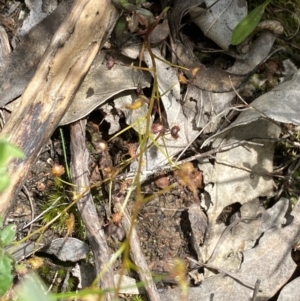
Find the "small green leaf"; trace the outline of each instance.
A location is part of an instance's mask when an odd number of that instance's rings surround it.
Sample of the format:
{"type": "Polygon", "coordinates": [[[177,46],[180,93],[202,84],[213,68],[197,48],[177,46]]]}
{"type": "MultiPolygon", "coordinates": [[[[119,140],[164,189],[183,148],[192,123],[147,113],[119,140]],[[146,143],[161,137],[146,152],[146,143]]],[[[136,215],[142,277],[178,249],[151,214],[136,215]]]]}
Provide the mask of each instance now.
{"type": "Polygon", "coordinates": [[[13,277],[11,272],[12,270],[11,259],[4,254],[3,253],[0,257],[0,296],[3,296],[9,288],[11,285],[13,281],[13,277]]]}
{"type": "Polygon", "coordinates": [[[32,273],[28,275],[27,276],[25,280],[24,280],[18,290],[18,294],[19,296],[17,300],[20,301],[52,301],[56,300],[50,295],[46,295],[45,292],[46,290],[45,286],[37,275],[33,273],[32,273]]]}
{"type": "Polygon", "coordinates": [[[0,239],[4,246],[8,246],[14,239],[16,232],[16,225],[12,224],[10,224],[3,228],[0,232],[0,239]]]}
{"type": "Polygon", "coordinates": [[[126,0],[112,0],[113,3],[118,7],[125,10],[130,11],[135,11],[137,7],[135,7],[137,6],[131,3],[126,0]]]}
{"type": "Polygon", "coordinates": [[[117,38],[120,38],[123,34],[124,36],[124,33],[127,28],[127,21],[125,16],[123,14],[117,21],[114,29],[114,33],[117,38]]]}
{"type": "Polygon", "coordinates": [[[148,17],[152,19],[154,19],[154,17],[152,13],[152,12],[149,11],[149,10],[142,8],[138,9],[136,12],[140,15],[144,15],[142,16],[148,17]]]}
{"type": "Polygon", "coordinates": [[[0,173],[0,194],[9,184],[9,176],[5,173],[0,173]]]}
{"type": "Polygon", "coordinates": [[[0,142],[0,167],[2,167],[6,165],[9,159],[9,158],[13,157],[14,158],[25,158],[25,156],[22,150],[12,144],[8,142],[4,139],[1,139],[0,142]]]}
{"type": "Polygon", "coordinates": [[[232,45],[237,45],[241,43],[243,41],[254,31],[261,19],[263,15],[264,11],[266,7],[271,1],[272,0],[267,0],[262,4],[257,7],[253,10],[244,18],[239,22],[232,33],[231,42],[232,45]]]}

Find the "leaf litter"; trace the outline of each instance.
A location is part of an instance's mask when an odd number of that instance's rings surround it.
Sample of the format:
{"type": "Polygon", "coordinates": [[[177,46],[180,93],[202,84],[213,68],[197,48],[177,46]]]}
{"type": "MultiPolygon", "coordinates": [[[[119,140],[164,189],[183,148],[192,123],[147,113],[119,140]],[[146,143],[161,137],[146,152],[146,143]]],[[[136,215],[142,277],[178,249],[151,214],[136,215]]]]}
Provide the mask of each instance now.
{"type": "MultiPolygon", "coordinates": [[[[174,219],[178,224],[182,218],[178,212],[185,210],[188,216],[189,225],[182,228],[188,231],[198,267],[193,269],[197,271],[205,267],[201,286],[189,288],[188,300],[219,300],[248,300],[253,298],[256,284],[258,300],[268,300],[278,292],[290,278],[296,267],[290,253],[300,238],[299,227],[299,201],[293,208],[291,200],[282,198],[269,208],[265,208],[264,199],[274,197],[273,168],[275,141],[282,133],[280,123],[299,125],[299,71],[290,79],[245,106],[235,121],[219,132],[220,123],[229,112],[236,109],[232,104],[236,91],[257,69],[267,58],[277,36],[269,32],[262,32],[250,47],[249,52],[238,57],[233,67],[220,73],[217,69],[203,67],[198,59],[179,51],[186,47],[179,41],[173,41],[179,64],[186,62],[185,66],[192,74],[195,67],[200,69],[195,78],[186,73],[188,84],[183,94],[179,79],[179,70],[165,62],[160,48],[152,48],[155,58],[157,81],[166,120],[167,131],[162,135],[154,133],[155,145],[151,139],[147,146],[153,145],[145,152],[140,180],[145,181],[172,160],[176,164],[176,156],[204,134],[210,136],[201,146],[221,149],[233,145],[232,149],[217,153],[214,157],[197,159],[197,165],[201,172],[201,180],[193,181],[200,173],[192,164],[188,172],[193,178],[181,173],[180,168],[170,177],[173,181],[177,177],[179,192],[175,192],[172,199],[159,197],[142,208],[144,219],[139,222],[141,229],[152,220],[146,217],[159,213],[161,219],[174,219]],[[225,208],[238,205],[239,209],[225,222],[219,222],[225,208]],[[171,131],[175,126],[177,130],[175,135],[171,131]],[[189,201],[182,203],[183,197],[189,201]],[[218,83],[212,80],[219,77],[218,83]],[[202,185],[202,173],[205,189],[202,185]],[[199,199],[199,190],[203,191],[199,199]]],[[[147,104],[143,103],[137,110],[130,109],[140,96],[134,90],[151,86],[150,72],[127,67],[137,63],[140,49],[132,45],[122,48],[122,55],[106,50],[100,52],[79,90],[72,105],[61,121],[61,125],[71,123],[88,115],[99,106],[107,106],[106,102],[114,96],[113,106],[124,113],[127,125],[147,115],[147,104]],[[113,59],[113,67],[108,66],[108,61],[113,59]]],[[[170,31],[178,31],[183,12],[188,12],[207,37],[216,42],[221,48],[228,50],[231,34],[235,26],[247,13],[246,4],[238,5],[238,1],[221,1],[214,5],[206,0],[206,7],[212,6],[208,12],[197,7],[202,1],[192,1],[181,10],[179,1],[175,1],[173,11],[170,17],[170,31]],[[232,23],[224,27],[224,20],[232,23]]],[[[0,71],[0,102],[2,107],[23,93],[48,43],[48,39],[30,61],[30,45],[25,42],[16,48],[8,61],[0,71]],[[20,59],[25,62],[23,70],[11,67],[20,59]],[[7,79],[4,75],[7,70],[15,70],[7,79]],[[24,77],[24,70],[32,70],[24,77]],[[21,82],[17,90],[14,82],[21,82]]],[[[182,240],[181,234],[177,233],[169,246],[171,252],[166,249],[156,257],[167,258],[179,256],[178,249],[189,248],[172,242],[182,240]]],[[[176,300],[180,294],[177,289],[170,289],[161,294],[161,300],[176,300]]],[[[288,300],[288,290],[295,280],[282,289],[279,300],[288,300]]],[[[143,59],[148,68],[152,69],[152,59],[146,49],[143,59]]],[[[137,131],[146,132],[146,122],[142,121],[132,127],[137,131]]],[[[171,232],[167,231],[160,237],[161,241],[157,246],[162,247],[171,232]]],[[[158,263],[150,263],[154,269],[164,269],[162,260],[158,263]]],[[[130,173],[137,171],[138,161],[133,161],[130,166],[130,173]]],[[[28,33],[29,39],[36,39],[34,33],[28,33]]],[[[55,32],[54,25],[49,25],[49,31],[55,32]]],[[[155,221],[161,229],[165,224],[155,221]]],[[[109,135],[121,129],[117,126],[109,135]]],[[[113,124],[115,119],[106,119],[113,124]]],[[[153,117],[150,126],[155,122],[153,117]]]]}

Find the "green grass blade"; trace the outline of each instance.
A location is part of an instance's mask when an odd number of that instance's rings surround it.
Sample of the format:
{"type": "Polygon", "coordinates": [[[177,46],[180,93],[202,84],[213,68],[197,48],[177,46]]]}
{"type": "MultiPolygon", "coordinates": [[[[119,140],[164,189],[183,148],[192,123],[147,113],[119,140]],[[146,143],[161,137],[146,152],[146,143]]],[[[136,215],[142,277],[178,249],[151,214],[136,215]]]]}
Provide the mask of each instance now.
{"type": "Polygon", "coordinates": [[[262,4],[257,7],[253,10],[244,18],[238,23],[233,32],[231,39],[231,44],[233,45],[237,45],[241,43],[243,41],[254,31],[261,19],[263,15],[264,11],[266,7],[271,1],[272,0],[267,0],[262,4]]]}

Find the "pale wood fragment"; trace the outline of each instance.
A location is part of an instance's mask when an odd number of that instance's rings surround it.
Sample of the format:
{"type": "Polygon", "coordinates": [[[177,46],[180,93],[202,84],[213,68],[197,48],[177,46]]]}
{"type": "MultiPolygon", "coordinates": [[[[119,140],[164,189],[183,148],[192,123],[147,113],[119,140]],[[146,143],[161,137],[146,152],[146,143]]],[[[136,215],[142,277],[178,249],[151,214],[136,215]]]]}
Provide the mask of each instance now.
{"type": "MultiPolygon", "coordinates": [[[[100,288],[105,289],[110,289],[114,288],[114,278],[112,268],[107,266],[110,259],[110,254],[103,228],[103,227],[100,223],[97,211],[90,191],[88,190],[77,203],[77,207],[86,228],[86,233],[93,253],[96,271],[97,275],[101,273],[106,267],[107,270],[100,279],[100,288]]],[[[85,134],[86,130],[86,120],[81,120],[74,123],[70,126],[71,138],[71,166],[72,182],[76,184],[75,189],[78,195],[84,192],[90,185],[88,164],[89,154],[86,145],[86,138],[85,134]]],[[[109,294],[105,294],[105,300],[108,301],[113,299],[113,293],[109,294]]]]}

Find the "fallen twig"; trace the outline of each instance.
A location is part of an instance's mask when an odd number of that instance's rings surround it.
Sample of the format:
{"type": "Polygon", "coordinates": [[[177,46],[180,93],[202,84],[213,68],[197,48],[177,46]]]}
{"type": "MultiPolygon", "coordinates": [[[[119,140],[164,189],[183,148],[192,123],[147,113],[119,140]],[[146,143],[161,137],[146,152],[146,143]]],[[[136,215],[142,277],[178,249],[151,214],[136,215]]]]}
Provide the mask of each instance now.
{"type": "MultiPolygon", "coordinates": [[[[100,223],[96,209],[90,191],[77,202],[77,206],[85,225],[88,239],[90,243],[94,258],[97,275],[102,271],[109,261],[110,257],[105,235],[103,228],[100,223]]],[[[79,195],[85,188],[91,186],[88,177],[89,172],[88,167],[88,160],[89,154],[85,142],[85,129],[86,121],[80,120],[70,126],[71,142],[71,167],[72,181],[76,186],[75,190],[79,195]]],[[[113,273],[111,268],[107,268],[107,271],[100,280],[100,287],[110,289],[114,288],[114,282],[113,273]]],[[[113,299],[113,294],[106,294],[105,296],[107,301],[113,299]]]]}
{"type": "MultiPolygon", "coordinates": [[[[244,140],[242,141],[237,142],[224,146],[220,146],[214,149],[212,149],[206,152],[197,154],[186,159],[176,162],[176,166],[184,163],[189,162],[202,158],[209,157],[217,153],[223,152],[227,151],[236,147],[242,146],[249,145],[263,146],[265,144],[244,140]]],[[[174,166],[166,165],[167,166],[159,167],[154,170],[150,170],[144,171],[142,172],[142,176],[146,175],[149,176],[158,172],[163,171],[174,169],[174,166]]],[[[136,173],[135,172],[131,172],[126,175],[126,178],[131,178],[135,177],[136,173]]],[[[119,177],[123,179],[123,176],[119,177]]]]}

